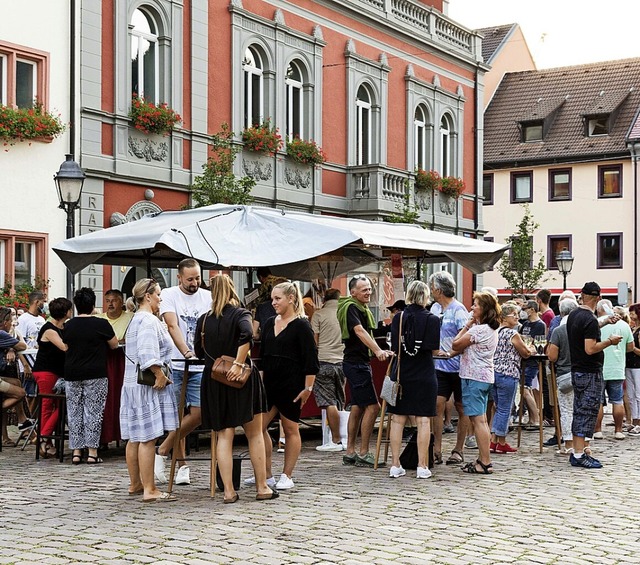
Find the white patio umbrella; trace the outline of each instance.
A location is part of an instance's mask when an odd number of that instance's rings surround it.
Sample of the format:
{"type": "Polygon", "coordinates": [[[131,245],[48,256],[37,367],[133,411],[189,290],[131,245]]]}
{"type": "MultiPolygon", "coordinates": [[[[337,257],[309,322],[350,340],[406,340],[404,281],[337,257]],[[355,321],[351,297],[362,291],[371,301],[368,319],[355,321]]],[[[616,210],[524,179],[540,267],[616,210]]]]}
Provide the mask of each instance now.
{"type": "Polygon", "coordinates": [[[371,258],[395,252],[433,262],[456,262],[476,273],[483,272],[500,259],[508,246],[427,230],[415,225],[358,220],[253,206],[217,205],[195,209],[154,214],[133,222],[82,235],[57,244],[53,248],[72,272],[77,272],[91,264],[175,266],[182,257],[194,257],[205,267],[222,267],[231,268],[288,265],[305,261],[322,261],[322,257],[338,250],[358,250],[361,255],[371,253],[371,258]]]}

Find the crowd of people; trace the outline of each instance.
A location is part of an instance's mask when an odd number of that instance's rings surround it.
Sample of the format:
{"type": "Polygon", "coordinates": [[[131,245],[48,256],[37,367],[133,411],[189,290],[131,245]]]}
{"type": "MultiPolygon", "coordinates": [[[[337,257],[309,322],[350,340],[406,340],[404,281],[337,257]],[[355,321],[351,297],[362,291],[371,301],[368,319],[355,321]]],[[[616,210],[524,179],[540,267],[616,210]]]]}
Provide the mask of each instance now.
{"type": "MultiPolygon", "coordinates": [[[[217,433],[216,454],[226,505],[239,499],[233,477],[233,445],[236,427],[243,427],[254,475],[244,482],[255,486],[257,500],[274,500],[280,491],[295,488],[294,473],[301,450],[299,423],[302,409],[311,396],[325,412],[328,437],[317,450],[342,453],[342,465],[371,468],[377,464],[369,443],[381,408],[370,365],[372,357],[389,364],[388,376],[399,384],[397,399],[389,401],[391,458],[390,478],[406,476],[400,458],[406,425],[416,427],[417,479],[430,478],[429,451],[433,454],[432,466],[443,464],[443,434],[448,431],[452,404],[458,416],[455,444],[445,462],[469,474],[493,474],[492,455],[518,452],[506,440],[517,413],[517,393],[521,378],[525,380],[520,410],[528,413],[528,429],[539,427],[540,404],[557,397],[562,436],[547,439],[546,445],[557,445],[572,466],[593,469],[603,466],[591,453],[590,441],[602,437],[603,404],[612,404],[615,440],[640,434],[640,303],[625,310],[600,297],[600,287],[594,282],[585,283],[578,298],[569,290],[559,296],[557,316],[549,306],[551,293],[543,288],[532,301],[518,294],[500,305],[495,289],[486,288],[474,293],[470,312],[456,298],[456,280],[446,271],[433,273],[427,282],[417,280],[408,284],[405,299],[395,302],[390,325],[378,326],[369,305],[373,288],[367,275],[356,275],[349,280],[347,297],[334,288],[325,289],[322,309],[317,307],[311,293],[303,298],[297,285],[264,272],[257,315],[244,308],[229,276],[220,273],[209,280],[209,291],[202,288],[200,265],[193,259],[184,259],[178,267],[178,285],[163,289],[154,279],[142,279],[133,286],[131,312],[124,310],[124,295],[115,289],[106,293],[107,312],[95,316],[96,296],[91,288],[78,289],[72,302],[60,297],[48,303],[48,319],[43,318],[45,298],[41,292],[32,293],[29,310],[16,322],[13,311],[0,307],[0,349],[5,352],[0,383],[4,409],[16,406],[20,431],[34,425],[21,408],[28,392],[17,377],[36,382],[41,393],[52,393],[62,377],[65,382],[70,447],[73,465],[102,463],[98,450],[104,437],[103,420],[115,373],[120,375],[118,437],[126,441],[126,461],[130,480],[129,495],[141,495],[143,502],[172,502],[176,497],[157,488],[167,480],[165,466],[173,448],[178,465],[175,484],[191,484],[184,440],[198,426],[217,433]],[[268,427],[279,419],[284,460],[281,472],[273,474],[272,441],[268,427]],[[540,342],[556,372],[557,394],[548,395],[550,371],[540,371],[540,342]],[[340,425],[346,404],[345,386],[350,397],[346,439],[340,425]],[[210,378],[225,357],[229,364],[224,379],[210,378]],[[465,447],[473,438],[478,456],[465,462],[465,447]],[[259,366],[250,359],[255,338],[260,338],[259,366]],[[186,393],[182,422],[177,414],[182,388],[186,393]],[[37,354],[28,360],[22,353],[30,346],[37,346],[37,354]],[[386,348],[373,336],[388,333],[386,348]]],[[[40,426],[42,458],[56,455],[52,437],[58,418],[57,404],[47,397],[42,401],[40,426]]],[[[542,416],[551,424],[552,410],[542,416]]]]}

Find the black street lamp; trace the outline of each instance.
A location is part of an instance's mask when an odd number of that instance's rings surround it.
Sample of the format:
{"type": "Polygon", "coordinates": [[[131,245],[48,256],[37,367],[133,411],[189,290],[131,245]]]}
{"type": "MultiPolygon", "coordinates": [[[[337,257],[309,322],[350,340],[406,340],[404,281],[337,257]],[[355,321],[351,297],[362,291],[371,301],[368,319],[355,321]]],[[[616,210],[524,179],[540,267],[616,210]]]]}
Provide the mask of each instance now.
{"type": "MultiPolygon", "coordinates": [[[[85,174],[77,163],[73,159],[73,155],[67,154],[66,159],[61,165],[59,170],[54,176],[60,203],[59,208],[65,210],[67,217],[66,239],[75,237],[75,210],[79,207],[79,203],[85,178],[85,174]]],[[[72,301],[74,290],[74,275],[69,271],[67,271],[67,297],[72,301]]]]}
{"type": "Polygon", "coordinates": [[[559,271],[563,276],[563,290],[566,290],[567,286],[566,283],[567,275],[571,272],[574,260],[574,258],[571,254],[565,247],[561,252],[557,254],[556,259],[557,266],[559,271]]]}

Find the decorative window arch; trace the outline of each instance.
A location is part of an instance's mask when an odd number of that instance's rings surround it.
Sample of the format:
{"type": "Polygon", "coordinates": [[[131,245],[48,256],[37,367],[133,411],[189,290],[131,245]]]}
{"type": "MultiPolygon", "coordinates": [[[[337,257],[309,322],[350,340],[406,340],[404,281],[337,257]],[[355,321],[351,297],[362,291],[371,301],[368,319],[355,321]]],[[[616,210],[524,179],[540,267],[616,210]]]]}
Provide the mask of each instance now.
{"type": "Polygon", "coordinates": [[[263,51],[259,46],[252,44],[245,49],[242,66],[244,78],[243,96],[244,114],[243,126],[246,128],[256,125],[262,124],[264,119],[265,83],[264,71],[266,70],[266,58],[263,51]]]}
{"type": "Polygon", "coordinates": [[[414,116],[414,160],[415,168],[420,168],[424,170],[430,169],[430,144],[429,112],[427,106],[423,103],[416,105],[414,116]]]}
{"type": "Polygon", "coordinates": [[[372,162],[373,114],[372,110],[375,100],[371,87],[368,84],[364,83],[359,86],[356,96],[356,123],[355,127],[356,131],[356,165],[368,164],[372,162]]]}
{"type": "Polygon", "coordinates": [[[449,114],[445,112],[442,116],[440,123],[440,172],[442,176],[452,176],[456,174],[455,133],[453,120],[449,114]]]}
{"type": "Polygon", "coordinates": [[[130,22],[131,56],[131,91],[151,102],[159,103],[160,89],[159,73],[160,65],[159,27],[156,19],[146,7],[139,7],[134,10],[130,22]]]}

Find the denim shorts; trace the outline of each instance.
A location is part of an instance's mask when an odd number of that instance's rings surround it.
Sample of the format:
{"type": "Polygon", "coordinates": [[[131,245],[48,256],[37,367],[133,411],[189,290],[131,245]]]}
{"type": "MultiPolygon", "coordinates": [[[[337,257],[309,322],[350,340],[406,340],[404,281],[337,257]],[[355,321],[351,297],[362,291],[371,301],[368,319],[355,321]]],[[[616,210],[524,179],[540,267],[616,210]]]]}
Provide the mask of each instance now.
{"type": "Polygon", "coordinates": [[[473,417],[474,416],[479,416],[486,413],[489,395],[493,387],[493,383],[483,382],[461,378],[462,398],[462,402],[465,416],[473,417]]]}
{"type": "Polygon", "coordinates": [[[613,405],[619,405],[623,404],[624,389],[623,388],[624,380],[605,380],[602,400],[602,404],[606,406],[605,392],[609,403],[613,405]]]}
{"type": "Polygon", "coordinates": [[[539,369],[537,364],[534,366],[525,366],[524,370],[525,380],[525,387],[531,388],[535,379],[539,376],[539,369]]]}
{"type": "Polygon", "coordinates": [[[371,368],[370,364],[354,364],[347,362],[343,362],[343,370],[350,390],[351,400],[351,404],[362,408],[372,405],[378,404],[378,399],[374,387],[371,368]]]}
{"type": "MultiPolygon", "coordinates": [[[[185,401],[185,407],[189,406],[200,407],[201,403],[200,399],[201,388],[202,372],[197,373],[189,373],[188,377],[185,401]]],[[[179,405],[184,372],[179,370],[173,370],[172,375],[173,385],[173,389],[176,396],[176,403],[179,405]]]]}

